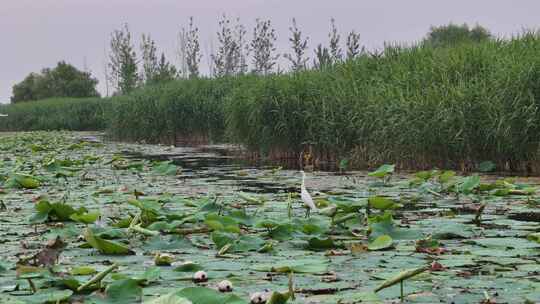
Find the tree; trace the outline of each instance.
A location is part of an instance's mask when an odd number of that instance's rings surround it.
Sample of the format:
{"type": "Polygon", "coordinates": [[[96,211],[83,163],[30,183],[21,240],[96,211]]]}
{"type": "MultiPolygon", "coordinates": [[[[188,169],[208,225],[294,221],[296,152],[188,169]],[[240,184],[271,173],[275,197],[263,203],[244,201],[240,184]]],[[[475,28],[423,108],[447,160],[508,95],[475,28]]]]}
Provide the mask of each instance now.
{"type": "MultiPolygon", "coordinates": [[[[23,81],[13,86],[12,91],[11,103],[15,103],[19,102],[26,101],[38,100],[39,96],[45,92],[39,92],[38,86],[38,82],[41,82],[43,77],[42,75],[34,73],[30,73],[23,81]]],[[[44,93],[47,95],[50,93],[44,93]]]]}
{"type": "Polygon", "coordinates": [[[313,64],[315,69],[319,69],[321,70],[330,67],[332,64],[332,57],[328,48],[327,47],[323,47],[322,44],[318,44],[317,48],[315,50],[315,56],[313,64]]]}
{"type": "Polygon", "coordinates": [[[249,55],[249,46],[245,38],[247,32],[244,26],[240,23],[240,19],[237,18],[234,32],[236,40],[238,46],[237,51],[235,55],[239,64],[238,66],[238,70],[237,74],[243,74],[247,72],[248,68],[247,58],[249,55]]]}
{"type": "Polygon", "coordinates": [[[343,56],[341,47],[340,46],[340,39],[341,37],[337,30],[335,23],[335,19],[333,17],[331,20],[331,32],[329,33],[329,37],[330,41],[329,44],[329,48],[331,60],[332,63],[336,63],[341,61],[343,56]]]}
{"type": "Polygon", "coordinates": [[[347,47],[347,59],[349,60],[353,59],[357,56],[362,52],[359,41],[360,41],[360,35],[353,30],[354,31],[351,31],[347,37],[346,45],[347,47]]]}
{"type": "Polygon", "coordinates": [[[127,94],[136,88],[139,78],[137,68],[137,59],[131,40],[131,34],[128,25],[126,23],[121,30],[115,30],[112,34],[110,45],[109,68],[110,66],[110,82],[115,88],[117,94],[127,94]]]}
{"type": "Polygon", "coordinates": [[[167,61],[164,53],[162,53],[159,62],[157,66],[156,72],[153,83],[161,83],[171,81],[177,78],[177,71],[175,67],[167,61]]]}
{"type": "Polygon", "coordinates": [[[277,39],[275,29],[272,28],[270,20],[264,20],[256,19],[256,25],[253,32],[253,38],[250,44],[251,50],[253,54],[253,72],[257,74],[268,75],[276,64],[276,60],[279,58],[279,54],[274,54],[276,50],[275,44],[277,39]]]}
{"type": "Polygon", "coordinates": [[[168,62],[164,53],[162,52],[159,61],[157,55],[157,48],[154,40],[151,39],[149,35],[143,35],[141,44],[142,62],[142,83],[145,85],[150,85],[173,80],[177,77],[177,71],[173,64],[168,62]]]}
{"type": "Polygon", "coordinates": [[[238,18],[235,27],[231,27],[231,22],[224,14],[218,23],[219,29],[217,33],[218,43],[217,53],[211,55],[214,67],[214,74],[218,77],[228,75],[234,75],[244,73],[247,68],[245,48],[246,48],[244,39],[246,32],[244,27],[240,23],[238,18]]]}
{"type": "Polygon", "coordinates": [[[293,52],[288,54],[284,54],[284,57],[290,61],[292,66],[291,67],[292,71],[296,72],[302,70],[306,68],[306,64],[309,58],[305,56],[308,46],[307,47],[309,37],[303,38],[302,33],[299,29],[296,22],[295,17],[292,20],[292,25],[289,29],[292,35],[289,39],[293,52]]]}
{"type": "Polygon", "coordinates": [[[158,69],[157,49],[155,43],[155,41],[151,39],[150,35],[143,34],[141,42],[142,66],[142,72],[141,79],[142,83],[147,84],[151,84],[155,82],[158,69]]]}
{"type": "Polygon", "coordinates": [[[99,94],[96,89],[98,80],[91,76],[90,72],[84,72],[61,60],[54,69],[45,68],[39,73],[30,73],[24,80],[13,87],[13,94],[10,102],[15,103],[25,101],[29,101],[55,97],[97,97],[99,94]]]}
{"type": "Polygon", "coordinates": [[[188,78],[187,57],[186,47],[187,41],[187,32],[185,28],[182,28],[178,34],[178,43],[177,50],[176,50],[179,62],[179,66],[178,75],[179,78],[188,78]]]}
{"type": "Polygon", "coordinates": [[[476,25],[474,28],[470,28],[467,24],[460,25],[452,24],[436,27],[431,27],[429,32],[424,40],[424,44],[439,47],[450,46],[455,44],[464,43],[479,42],[489,40],[493,37],[488,30],[480,25],[476,25]]]}
{"type": "Polygon", "coordinates": [[[341,47],[340,46],[340,36],[335,25],[335,20],[333,17],[331,20],[331,30],[328,36],[329,38],[329,46],[327,47],[319,44],[315,50],[314,68],[318,69],[323,69],[341,61],[343,56],[341,47]]]}
{"type": "Polygon", "coordinates": [[[187,69],[190,78],[197,77],[199,76],[199,67],[201,58],[199,36],[199,30],[195,25],[194,27],[193,17],[190,17],[189,21],[189,25],[187,31],[184,30],[186,39],[185,47],[186,61],[187,69]]]}

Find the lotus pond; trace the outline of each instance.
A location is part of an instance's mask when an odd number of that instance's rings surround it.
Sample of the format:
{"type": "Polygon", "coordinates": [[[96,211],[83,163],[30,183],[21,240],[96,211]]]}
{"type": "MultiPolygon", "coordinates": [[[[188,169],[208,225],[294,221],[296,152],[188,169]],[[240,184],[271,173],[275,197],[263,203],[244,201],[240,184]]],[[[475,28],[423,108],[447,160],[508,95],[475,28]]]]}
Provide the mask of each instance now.
{"type": "Polygon", "coordinates": [[[392,165],[385,165],[372,172],[307,172],[306,186],[320,210],[308,218],[299,195],[301,175],[298,171],[242,164],[218,152],[200,149],[97,141],[80,133],[41,132],[0,134],[0,303],[157,303],[232,304],[249,303],[252,293],[262,292],[269,303],[514,303],[540,303],[540,208],[537,179],[476,175],[460,176],[450,171],[437,170],[398,174],[392,165]],[[223,280],[231,281],[233,292],[219,293],[216,286],[223,280]],[[195,283],[192,278],[197,271],[205,271],[208,281],[195,283]]]}

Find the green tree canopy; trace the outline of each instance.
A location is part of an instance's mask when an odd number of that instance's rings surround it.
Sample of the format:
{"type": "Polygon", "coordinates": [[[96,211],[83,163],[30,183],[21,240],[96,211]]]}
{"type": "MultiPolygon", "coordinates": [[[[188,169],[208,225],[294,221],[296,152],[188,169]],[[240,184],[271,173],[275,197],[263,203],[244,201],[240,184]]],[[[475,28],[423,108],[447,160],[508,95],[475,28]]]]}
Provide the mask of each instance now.
{"type": "Polygon", "coordinates": [[[92,77],[90,73],[81,71],[64,61],[60,61],[54,69],[45,68],[39,73],[30,73],[23,81],[13,86],[13,94],[11,98],[12,103],[44,99],[55,97],[94,97],[99,96],[96,87],[98,80],[92,77]]]}
{"type": "Polygon", "coordinates": [[[491,33],[485,28],[479,25],[471,28],[466,24],[461,25],[451,24],[436,27],[432,27],[424,40],[424,43],[437,47],[446,46],[461,43],[486,41],[492,38],[491,33]]]}

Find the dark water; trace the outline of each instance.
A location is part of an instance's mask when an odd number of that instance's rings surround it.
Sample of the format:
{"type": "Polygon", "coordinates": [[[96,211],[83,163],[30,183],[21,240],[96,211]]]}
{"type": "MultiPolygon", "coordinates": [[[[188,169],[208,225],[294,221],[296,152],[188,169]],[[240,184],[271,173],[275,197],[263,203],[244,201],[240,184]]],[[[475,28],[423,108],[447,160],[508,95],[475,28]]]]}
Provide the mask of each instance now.
{"type": "Polygon", "coordinates": [[[244,159],[238,156],[239,154],[220,146],[203,146],[205,147],[187,148],[185,153],[165,154],[144,154],[139,152],[125,151],[122,154],[127,158],[154,161],[171,161],[176,165],[182,168],[182,179],[197,179],[214,180],[222,182],[228,182],[236,187],[240,191],[260,193],[298,192],[298,187],[293,187],[274,181],[264,181],[256,177],[257,173],[277,169],[273,166],[266,162],[255,162],[244,159]]]}

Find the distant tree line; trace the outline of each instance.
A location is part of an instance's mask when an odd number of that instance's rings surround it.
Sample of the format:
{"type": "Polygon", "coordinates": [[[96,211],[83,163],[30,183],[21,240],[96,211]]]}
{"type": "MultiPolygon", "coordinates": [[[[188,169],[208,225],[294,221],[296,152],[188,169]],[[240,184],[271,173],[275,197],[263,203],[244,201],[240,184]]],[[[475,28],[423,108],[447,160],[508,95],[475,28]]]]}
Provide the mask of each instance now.
{"type": "MultiPolygon", "coordinates": [[[[282,56],[290,62],[290,70],[295,72],[310,68],[323,69],[343,60],[349,60],[361,54],[364,50],[360,44],[360,36],[354,31],[348,33],[345,52],[341,47],[341,37],[337,29],[334,18],[331,22],[331,28],[328,45],[320,44],[316,47],[313,59],[309,56],[309,37],[305,36],[294,18],[290,29],[290,36],[291,52],[283,54],[278,53],[276,45],[277,39],[276,31],[269,19],[256,19],[254,27],[250,34],[238,18],[233,20],[223,14],[218,21],[218,29],[216,33],[216,44],[209,54],[209,71],[211,77],[220,77],[250,73],[264,75],[283,72],[278,65],[278,59],[282,56]]],[[[140,50],[142,57],[138,58],[128,25],[124,25],[121,29],[113,32],[111,39],[107,80],[112,86],[117,94],[125,94],[142,85],[148,85],[179,78],[201,77],[200,65],[202,57],[198,29],[194,24],[194,18],[190,17],[187,28],[182,28],[179,34],[178,58],[180,63],[179,70],[170,64],[162,53],[158,64],[155,42],[147,35],[143,35],[140,50]]]]}
{"type": "MultiPolygon", "coordinates": [[[[281,54],[276,49],[277,35],[270,20],[256,19],[255,25],[250,34],[239,19],[232,20],[223,14],[218,21],[217,40],[210,51],[208,63],[211,77],[220,77],[250,73],[264,75],[284,72],[278,65],[278,60],[282,55],[290,64],[290,71],[295,72],[307,69],[325,69],[343,61],[349,60],[366,53],[360,42],[360,35],[354,31],[349,32],[343,42],[334,19],[330,19],[330,29],[327,43],[320,43],[314,48],[312,58],[309,54],[309,37],[305,36],[293,17],[289,32],[290,52],[281,54]]],[[[115,94],[126,94],[141,86],[157,84],[181,78],[195,78],[201,76],[200,68],[202,56],[198,27],[194,23],[194,18],[190,17],[187,26],[181,28],[178,37],[178,60],[180,64],[178,68],[168,60],[163,52],[159,53],[155,42],[149,34],[142,35],[138,53],[127,23],[111,34],[108,62],[105,69],[107,85],[112,85],[115,94]]],[[[97,81],[89,72],[82,72],[65,62],[61,62],[53,70],[45,69],[40,73],[31,73],[20,83],[13,87],[12,102],[35,100],[51,97],[86,97],[99,95],[96,89],[97,81]]],[[[473,43],[494,38],[488,30],[478,25],[471,28],[466,24],[461,25],[451,24],[432,28],[421,43],[426,46],[443,47],[459,43],[473,43]]]]}
{"type": "Polygon", "coordinates": [[[452,23],[448,25],[436,27],[431,27],[429,32],[423,42],[428,45],[436,47],[443,47],[453,45],[460,43],[473,43],[485,41],[493,38],[492,34],[485,28],[479,25],[471,28],[466,24],[458,25],[452,23]]]}
{"type": "Polygon", "coordinates": [[[90,73],[79,70],[73,66],[61,60],[54,69],[45,68],[39,73],[30,73],[23,81],[13,86],[13,93],[10,102],[15,103],[25,101],[39,100],[54,97],[91,97],[100,96],[96,88],[98,80],[92,77],[90,73]]]}

